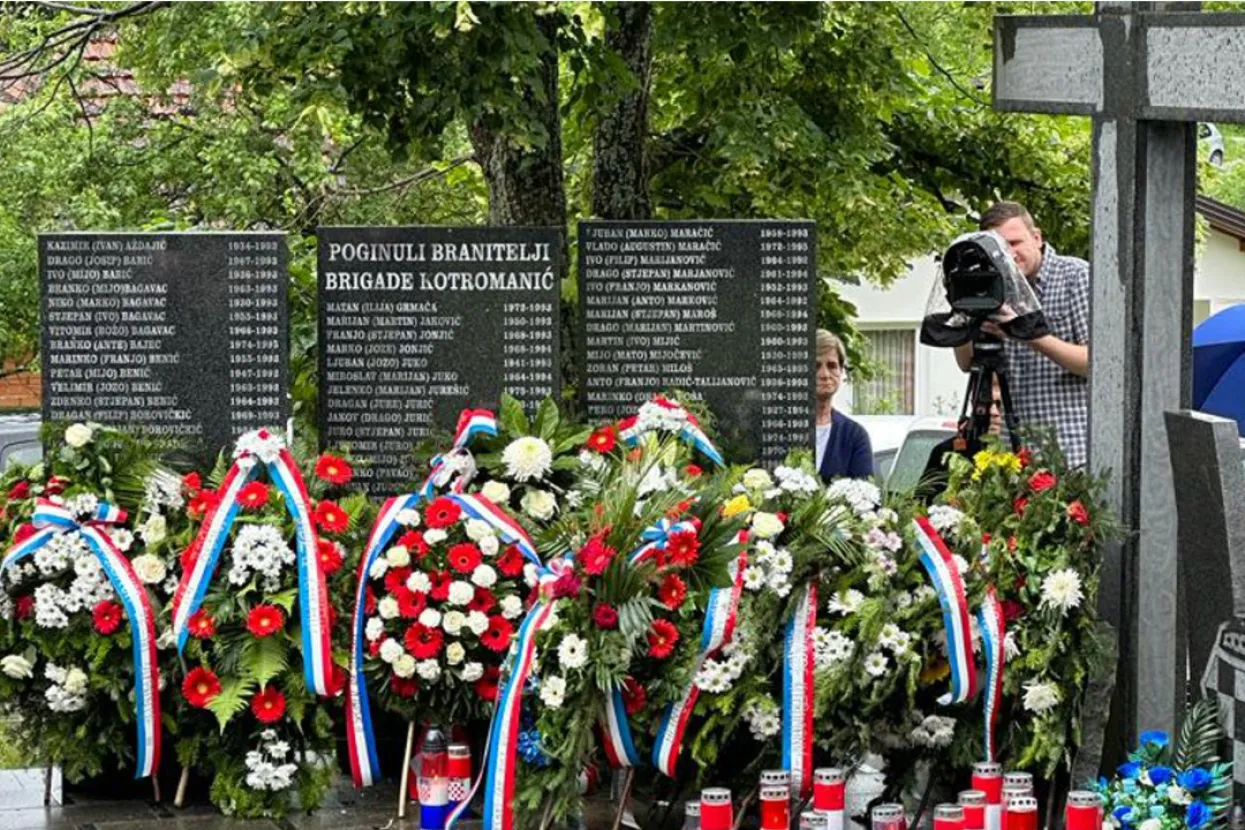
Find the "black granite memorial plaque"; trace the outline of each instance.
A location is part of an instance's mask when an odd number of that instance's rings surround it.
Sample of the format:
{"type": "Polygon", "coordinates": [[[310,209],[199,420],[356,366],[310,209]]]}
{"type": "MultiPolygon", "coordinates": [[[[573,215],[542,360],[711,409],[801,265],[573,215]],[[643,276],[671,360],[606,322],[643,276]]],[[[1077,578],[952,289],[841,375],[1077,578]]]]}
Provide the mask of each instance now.
{"type": "Polygon", "coordinates": [[[360,482],[371,494],[395,493],[412,486],[424,471],[415,470],[411,450],[435,426],[452,431],[463,408],[495,408],[504,390],[530,407],[558,389],[558,316],[561,274],[561,238],[559,230],[542,228],[340,227],[319,229],[320,426],[322,442],[348,444],[355,456],[372,462],[357,473],[360,482]]]}
{"type": "Polygon", "coordinates": [[[585,408],[590,419],[620,418],[660,391],[676,387],[703,399],[717,416],[720,441],[735,460],[756,459],[771,464],[781,460],[789,449],[813,447],[813,384],[815,244],[814,224],[806,221],[705,221],[663,222],[582,222],[579,227],[579,282],[585,408]]]}
{"type": "Polygon", "coordinates": [[[177,442],[201,458],[212,458],[243,432],[263,426],[284,429],[289,416],[288,379],[287,252],[283,233],[64,233],[39,236],[39,266],[41,279],[43,416],[45,420],[98,422],[177,442]]]}

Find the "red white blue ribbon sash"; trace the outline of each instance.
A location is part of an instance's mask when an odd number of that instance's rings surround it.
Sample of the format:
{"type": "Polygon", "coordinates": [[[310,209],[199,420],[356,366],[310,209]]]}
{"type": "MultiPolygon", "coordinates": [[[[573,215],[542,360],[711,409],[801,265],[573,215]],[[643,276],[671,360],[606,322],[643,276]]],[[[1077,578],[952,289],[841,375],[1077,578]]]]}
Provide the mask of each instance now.
{"type": "Polygon", "coordinates": [[[421,490],[423,498],[430,500],[438,488],[443,488],[453,480],[453,492],[463,492],[475,473],[475,464],[468,447],[472,440],[479,435],[496,436],[498,432],[497,419],[491,411],[482,409],[465,409],[460,414],[451,449],[446,453],[435,456],[431,462],[431,471],[421,490]]]}
{"type": "Polygon", "coordinates": [[[695,680],[706,660],[712,658],[732,637],[737,619],[737,612],[743,584],[743,575],[747,561],[746,549],[731,566],[731,587],[712,589],[709,596],[698,655],[694,665],[692,678],[680,699],[668,706],[662,717],[652,752],[653,765],[668,777],[674,777],[688,724],[700,691],[695,680]]]}
{"type": "Polygon", "coordinates": [[[633,567],[640,563],[666,545],[670,536],[682,532],[690,532],[698,535],[698,528],[690,521],[682,521],[675,523],[665,517],[657,521],[655,525],[645,530],[640,537],[645,543],[631,553],[628,560],[629,565],[633,567]]]}
{"type": "Polygon", "coordinates": [[[790,771],[793,795],[798,793],[801,798],[807,798],[812,791],[814,688],[814,661],[813,632],[816,625],[817,589],[815,580],[810,580],[787,626],[784,645],[783,690],[782,768],[790,771]]]}
{"type": "MultiPolygon", "coordinates": [[[[691,414],[685,412],[687,420],[680,430],[679,435],[682,440],[691,444],[714,463],[720,466],[725,466],[725,460],[712,442],[700,427],[691,414]]],[[[634,446],[642,436],[652,430],[648,428],[642,428],[637,424],[633,424],[619,432],[623,440],[628,446],[634,446]]],[[[651,402],[668,410],[685,410],[672,402],[660,398],[651,402]]]]}
{"type": "Polygon", "coordinates": [[[516,520],[495,504],[482,496],[477,494],[450,493],[446,496],[463,510],[468,516],[487,523],[505,543],[515,545],[529,561],[539,567],[541,563],[534,544],[530,536],[516,520]]]}
{"type": "MultiPolygon", "coordinates": [[[[983,694],[984,738],[983,744],[985,761],[994,761],[997,753],[996,731],[1002,693],[1003,674],[1006,660],[1004,642],[1006,631],[1005,620],[1000,601],[993,585],[988,585],[982,604],[976,612],[985,654],[986,680],[983,694]]],[[[989,566],[989,545],[983,545],[981,551],[982,563],[989,566]]]]}
{"type": "Polygon", "coordinates": [[[952,555],[939,535],[927,518],[918,516],[914,521],[914,535],[921,549],[920,561],[931,581],[939,599],[942,610],[950,668],[951,690],[937,700],[940,705],[948,705],[965,701],[975,693],[976,671],[969,613],[964,585],[952,555]]]}
{"type": "Polygon", "coordinates": [[[161,714],[159,696],[159,676],[154,615],[147,593],[129,561],[117,548],[102,526],[125,521],[126,515],[121,509],[105,502],[99,504],[93,517],[85,523],[79,523],[67,509],[51,500],[39,498],[31,522],[38,530],[34,535],[8,551],[0,565],[0,573],[33,553],[59,533],[78,531],[90,548],[116,592],[130,623],[135,684],[135,706],[137,741],[136,779],[151,776],[159,766],[161,749],[161,714]]]}
{"type": "Polygon", "coordinates": [[[413,508],[420,502],[420,496],[415,493],[386,499],[371,531],[358,570],[351,632],[351,660],[345,700],[347,725],[348,750],[353,781],[356,787],[370,786],[379,779],[380,771],[364,671],[365,642],[366,590],[372,565],[401,526],[397,518],[400,511],[413,508]]]}
{"type": "MultiPolygon", "coordinates": [[[[319,695],[329,696],[332,673],[331,646],[328,619],[329,603],[325,578],[318,554],[318,546],[309,497],[298,467],[288,449],[282,448],[275,458],[265,465],[272,483],[280,490],[295,526],[300,616],[305,679],[308,689],[319,695]]],[[[192,546],[196,553],[192,567],[184,572],[173,599],[173,628],[179,652],[183,650],[189,634],[188,620],[201,606],[217,563],[240,507],[238,496],[243,486],[258,475],[261,460],[244,452],[229,469],[219,491],[220,499],[210,510],[192,546]]]]}

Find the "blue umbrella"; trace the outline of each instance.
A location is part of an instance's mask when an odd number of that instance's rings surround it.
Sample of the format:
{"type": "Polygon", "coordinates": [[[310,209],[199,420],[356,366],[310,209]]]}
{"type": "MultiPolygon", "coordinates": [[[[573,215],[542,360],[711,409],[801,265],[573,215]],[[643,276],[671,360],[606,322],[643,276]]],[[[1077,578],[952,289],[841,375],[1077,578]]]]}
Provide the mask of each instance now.
{"type": "Polygon", "coordinates": [[[1227,308],[1210,317],[1195,329],[1193,335],[1193,407],[1197,410],[1237,420],[1240,433],[1245,435],[1245,303],[1227,308]]]}

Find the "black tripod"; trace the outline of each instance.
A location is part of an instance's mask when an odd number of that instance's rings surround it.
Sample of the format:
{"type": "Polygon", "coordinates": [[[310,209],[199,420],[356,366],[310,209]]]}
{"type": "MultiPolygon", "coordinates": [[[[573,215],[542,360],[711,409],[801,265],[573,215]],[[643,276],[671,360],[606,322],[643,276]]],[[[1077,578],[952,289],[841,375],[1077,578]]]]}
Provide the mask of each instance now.
{"type": "Polygon", "coordinates": [[[993,381],[997,377],[1000,391],[1001,407],[1013,452],[1018,452],[1021,446],[1018,433],[1019,419],[1013,407],[1005,364],[1002,342],[996,338],[979,335],[974,344],[972,363],[964,401],[959,419],[957,449],[979,445],[981,437],[989,433],[993,400],[993,381]],[[964,447],[959,446],[960,441],[964,442],[964,447]]]}

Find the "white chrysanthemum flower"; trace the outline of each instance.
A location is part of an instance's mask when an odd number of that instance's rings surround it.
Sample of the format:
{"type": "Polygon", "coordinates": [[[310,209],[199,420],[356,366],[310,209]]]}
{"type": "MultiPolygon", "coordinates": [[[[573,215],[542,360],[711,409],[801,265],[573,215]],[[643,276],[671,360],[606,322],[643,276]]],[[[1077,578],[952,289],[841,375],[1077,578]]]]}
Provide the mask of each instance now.
{"type": "Polygon", "coordinates": [[[1035,681],[1024,685],[1023,705],[1026,710],[1039,714],[1045,712],[1059,704],[1061,700],[1061,694],[1057,686],[1053,683],[1035,681]]]}
{"type": "Polygon", "coordinates": [[[462,606],[468,605],[474,597],[475,593],[474,589],[470,583],[459,580],[455,580],[450,584],[448,595],[448,601],[451,605],[462,606]]]}
{"type": "Polygon", "coordinates": [[[743,584],[744,588],[750,591],[760,591],[766,584],[766,575],[762,567],[755,566],[748,566],[744,572],[743,579],[743,584]]]}
{"type": "Polygon", "coordinates": [[[475,585],[482,588],[491,588],[497,583],[497,574],[493,567],[486,564],[481,564],[474,569],[471,575],[471,582],[475,585]]]}
{"type": "Polygon", "coordinates": [[[425,572],[417,570],[411,573],[406,582],[406,587],[413,592],[426,594],[430,592],[432,588],[431,580],[425,572]]]}
{"type": "Polygon", "coordinates": [[[439,663],[434,659],[419,660],[416,666],[416,672],[421,679],[430,682],[436,681],[441,676],[441,668],[439,663]]]}
{"type": "Polygon", "coordinates": [[[379,655],[384,662],[392,664],[401,656],[405,653],[401,643],[394,639],[387,639],[382,644],[379,650],[379,655]]]}
{"type": "Polygon", "coordinates": [[[497,555],[500,546],[498,538],[494,535],[490,535],[481,539],[478,545],[484,556],[489,557],[493,557],[497,555]]]}
{"type": "Polygon", "coordinates": [[[427,544],[431,546],[439,545],[448,538],[448,534],[444,529],[438,528],[433,528],[424,532],[424,539],[427,544]]]}
{"type": "Polygon", "coordinates": [[[390,567],[397,568],[410,566],[411,558],[409,550],[404,545],[395,545],[386,552],[385,558],[388,562],[390,567]]]}
{"type": "Polygon", "coordinates": [[[481,663],[477,662],[469,662],[464,665],[460,675],[461,679],[465,682],[474,682],[480,679],[483,675],[483,667],[481,663]]]}
{"type": "Polygon", "coordinates": [[[760,468],[752,468],[745,473],[742,479],[742,483],[749,489],[756,490],[762,490],[772,488],[774,483],[768,472],[760,468]]]}
{"type": "Polygon", "coordinates": [[[446,647],[445,651],[446,661],[449,666],[457,665],[463,661],[466,655],[466,651],[461,642],[452,642],[446,647]]]}
{"type": "Polygon", "coordinates": [[[509,501],[511,494],[510,488],[503,482],[493,480],[485,483],[480,490],[482,496],[495,504],[505,504],[509,501]]]}
{"type": "Polygon", "coordinates": [[[467,614],[466,625],[473,634],[478,637],[484,633],[488,628],[488,618],[484,613],[477,611],[472,611],[467,614]]]}
{"type": "Polygon", "coordinates": [[[466,624],[467,617],[463,612],[456,610],[451,610],[444,614],[442,620],[442,626],[446,633],[456,637],[466,624]]]}
{"type": "Polygon", "coordinates": [[[146,546],[150,547],[156,545],[167,538],[167,521],[163,515],[153,513],[138,529],[138,533],[142,538],[146,546]]]}
{"type": "Polygon", "coordinates": [[[500,608],[503,617],[507,619],[515,619],[521,615],[523,611],[522,600],[516,595],[511,594],[504,597],[500,600],[500,608]]]}
{"type": "Polygon", "coordinates": [[[772,513],[759,511],[753,514],[751,525],[753,532],[759,537],[763,539],[773,538],[782,532],[785,526],[778,516],[772,513]]]}
{"type": "Polygon", "coordinates": [[[65,628],[68,624],[68,618],[62,607],[65,597],[64,593],[55,585],[48,583],[44,583],[36,588],[34,593],[35,621],[37,626],[43,628],[65,628]]]}
{"type": "Polygon", "coordinates": [[[553,455],[552,450],[546,442],[536,436],[525,436],[511,442],[502,452],[502,460],[506,467],[506,473],[508,477],[520,482],[542,479],[551,469],[553,455]]]}
{"type": "MultiPolygon", "coordinates": [[[[161,510],[168,508],[179,511],[185,503],[182,493],[182,482],[180,477],[166,470],[158,469],[144,480],[144,498],[142,509],[152,514],[151,518],[156,518],[161,510]]],[[[157,543],[161,539],[151,539],[144,537],[149,545],[157,543]]]]}
{"type": "Polygon", "coordinates": [[[1050,573],[1043,580],[1041,589],[1042,597],[1041,603],[1042,607],[1055,609],[1064,614],[1080,605],[1083,598],[1081,578],[1074,568],[1065,568],[1050,573]]]}
{"type": "Polygon", "coordinates": [[[383,578],[389,568],[388,560],[384,557],[377,557],[373,562],[369,569],[369,578],[375,580],[383,578]]]}
{"type": "Polygon", "coordinates": [[[860,607],[864,600],[863,594],[854,588],[846,591],[839,591],[828,600],[827,608],[830,613],[837,613],[845,615],[855,613],[860,607]]]}
{"type": "Polygon", "coordinates": [[[64,440],[67,445],[76,449],[81,448],[91,441],[94,433],[91,427],[82,423],[74,423],[67,428],[64,434],[64,440]]]}
{"type": "Polygon", "coordinates": [[[557,508],[556,498],[548,491],[533,489],[526,492],[520,502],[521,509],[529,516],[541,521],[546,521],[552,518],[557,508]]]}
{"type": "Polygon", "coordinates": [[[543,703],[548,707],[555,710],[561,708],[564,698],[566,687],[565,679],[555,675],[547,677],[541,682],[539,695],[543,703]]]}
{"type": "Polygon", "coordinates": [[[241,466],[253,465],[255,457],[265,464],[270,464],[276,461],[284,447],[284,443],[279,435],[264,429],[247,432],[239,438],[235,446],[234,455],[235,460],[249,462],[241,466]]]}
{"type": "Polygon", "coordinates": [[[866,656],[864,662],[864,668],[867,673],[874,677],[879,677],[886,673],[889,667],[889,660],[884,654],[875,651],[866,656]]]}
{"type": "Polygon", "coordinates": [[[372,641],[379,639],[384,633],[384,622],[378,617],[372,617],[367,620],[365,627],[365,636],[367,640],[372,641]]]}
{"type": "Polygon", "coordinates": [[[559,646],[558,650],[559,662],[564,669],[577,669],[582,667],[586,664],[588,655],[587,642],[576,634],[570,633],[565,636],[559,646]]]}
{"type": "Polygon", "coordinates": [[[402,653],[393,661],[392,666],[393,671],[396,676],[406,679],[412,677],[416,670],[417,664],[414,658],[410,654],[402,653]]]}
{"type": "Polygon", "coordinates": [[[465,531],[468,538],[474,542],[478,542],[488,536],[494,535],[493,529],[488,523],[478,519],[472,518],[467,518],[465,525],[465,531]]]}
{"type": "Polygon", "coordinates": [[[378,601],[377,608],[378,613],[381,618],[388,620],[398,618],[400,611],[398,601],[393,596],[385,596],[378,601]]]}
{"type": "Polygon", "coordinates": [[[429,628],[435,628],[440,626],[442,618],[441,612],[431,608],[425,608],[420,614],[418,618],[419,623],[429,628]]]}
{"type": "Polygon", "coordinates": [[[167,568],[163,560],[153,554],[142,554],[132,560],[131,564],[140,581],[147,585],[157,584],[163,582],[167,575],[167,568]]]}
{"type": "Polygon", "coordinates": [[[1011,630],[1005,634],[1003,644],[1004,654],[1005,660],[1010,661],[1019,657],[1021,652],[1016,640],[1015,631],[1011,630]]]}

